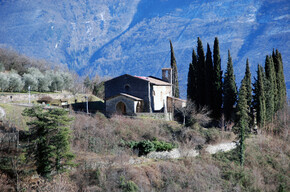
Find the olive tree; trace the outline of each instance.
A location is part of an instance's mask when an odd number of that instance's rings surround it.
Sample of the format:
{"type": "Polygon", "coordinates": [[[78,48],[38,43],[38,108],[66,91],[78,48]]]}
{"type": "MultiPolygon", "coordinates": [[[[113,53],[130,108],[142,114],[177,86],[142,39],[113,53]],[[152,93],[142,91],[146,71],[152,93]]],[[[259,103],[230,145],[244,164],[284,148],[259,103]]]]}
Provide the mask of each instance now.
{"type": "Polygon", "coordinates": [[[6,74],[1,72],[0,75],[0,88],[2,92],[5,91],[6,91],[6,90],[9,86],[9,78],[6,74]]]}
{"type": "Polygon", "coordinates": [[[73,86],[73,79],[71,74],[67,72],[63,72],[65,73],[61,73],[61,75],[63,79],[64,82],[63,87],[65,90],[71,90],[73,86]]]}
{"type": "Polygon", "coordinates": [[[38,79],[32,75],[30,74],[24,74],[22,79],[23,79],[24,86],[24,90],[26,90],[27,92],[29,85],[31,89],[33,91],[38,91],[38,79]]]}
{"type": "Polygon", "coordinates": [[[51,85],[49,87],[51,92],[52,91],[59,91],[63,90],[64,82],[64,80],[60,72],[49,71],[45,74],[49,77],[50,77],[51,81],[51,85]]]}
{"type": "Polygon", "coordinates": [[[7,90],[12,92],[17,91],[15,92],[20,92],[22,89],[24,85],[22,81],[21,76],[16,73],[9,73],[9,85],[7,90]]]}

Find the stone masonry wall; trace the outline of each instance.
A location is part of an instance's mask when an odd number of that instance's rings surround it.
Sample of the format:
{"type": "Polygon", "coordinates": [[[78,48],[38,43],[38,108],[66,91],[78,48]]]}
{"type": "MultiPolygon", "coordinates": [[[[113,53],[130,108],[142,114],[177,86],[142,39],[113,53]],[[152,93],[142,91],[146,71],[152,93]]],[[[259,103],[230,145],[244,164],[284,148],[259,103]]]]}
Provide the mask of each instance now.
{"type": "MultiPolygon", "coordinates": [[[[29,99],[29,94],[27,93],[22,93],[8,94],[4,93],[6,94],[0,94],[0,101],[1,103],[16,102],[23,101],[23,102],[27,101],[27,104],[29,99]],[[12,99],[10,98],[12,95],[12,99]]],[[[31,100],[37,100],[45,96],[49,96],[53,98],[54,99],[69,99],[75,97],[71,94],[59,94],[55,93],[57,94],[31,94],[30,96],[31,100]]]]}

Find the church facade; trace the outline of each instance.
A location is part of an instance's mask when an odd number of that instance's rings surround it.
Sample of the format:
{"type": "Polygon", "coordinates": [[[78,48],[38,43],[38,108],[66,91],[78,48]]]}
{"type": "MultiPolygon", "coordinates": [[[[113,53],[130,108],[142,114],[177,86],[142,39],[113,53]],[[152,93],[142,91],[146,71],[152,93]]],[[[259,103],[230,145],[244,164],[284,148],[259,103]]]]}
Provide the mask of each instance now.
{"type": "Polygon", "coordinates": [[[110,116],[110,115],[114,114],[125,115],[133,115],[137,113],[154,113],[167,112],[168,98],[172,98],[172,68],[163,68],[162,71],[162,79],[155,77],[151,76],[147,77],[141,76],[134,76],[126,74],[112,79],[105,82],[105,92],[106,114],[110,116]]]}

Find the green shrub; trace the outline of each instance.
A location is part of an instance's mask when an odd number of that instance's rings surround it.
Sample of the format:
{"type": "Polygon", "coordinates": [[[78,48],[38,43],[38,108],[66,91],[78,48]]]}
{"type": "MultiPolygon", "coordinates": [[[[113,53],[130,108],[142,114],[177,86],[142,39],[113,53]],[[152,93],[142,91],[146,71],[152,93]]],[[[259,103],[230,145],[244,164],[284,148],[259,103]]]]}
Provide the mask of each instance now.
{"type": "Polygon", "coordinates": [[[136,147],[139,151],[139,155],[145,155],[151,152],[156,150],[155,146],[151,141],[147,140],[143,140],[143,141],[138,142],[136,147]]]}
{"type": "Polygon", "coordinates": [[[156,150],[157,151],[169,151],[176,147],[174,144],[169,143],[162,141],[158,141],[156,140],[151,142],[153,143],[156,150]]]}
{"type": "Polygon", "coordinates": [[[122,175],[120,178],[120,188],[121,188],[123,192],[135,192],[139,191],[139,187],[132,181],[131,180],[127,181],[125,179],[122,175]]]}
{"type": "Polygon", "coordinates": [[[126,146],[132,149],[137,149],[139,152],[139,156],[148,154],[149,153],[153,151],[169,151],[178,146],[176,146],[176,145],[162,141],[155,140],[153,141],[147,140],[143,140],[138,142],[134,141],[129,141],[127,142],[122,140],[121,143],[120,141],[121,146],[126,146]]]}

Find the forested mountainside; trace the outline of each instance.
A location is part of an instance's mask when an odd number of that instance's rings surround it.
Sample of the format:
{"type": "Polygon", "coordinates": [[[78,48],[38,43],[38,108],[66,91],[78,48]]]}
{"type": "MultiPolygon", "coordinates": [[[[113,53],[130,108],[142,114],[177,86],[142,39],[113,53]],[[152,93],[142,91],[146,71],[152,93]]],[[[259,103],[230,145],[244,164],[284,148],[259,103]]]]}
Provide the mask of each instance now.
{"type": "Polygon", "coordinates": [[[13,0],[13,1],[0,1],[0,47],[9,47],[29,56],[46,59],[58,63],[63,63],[80,74],[95,73],[102,75],[114,76],[126,73],[134,75],[150,75],[161,76],[161,67],[168,67],[170,63],[170,52],[169,39],[171,39],[174,47],[182,92],[185,94],[186,76],[191,58],[192,49],[196,47],[197,36],[201,38],[205,48],[207,41],[212,47],[215,35],[219,38],[222,63],[222,68],[225,69],[227,60],[227,49],[231,50],[237,81],[240,82],[246,62],[246,58],[249,58],[252,74],[256,71],[257,63],[264,64],[265,56],[275,48],[279,49],[283,56],[286,83],[289,94],[290,84],[289,45],[290,41],[289,28],[289,0],[232,0],[222,1],[157,0],[141,0],[115,1],[111,0],[101,1],[85,0],[61,1],[33,1],[13,0]]]}

